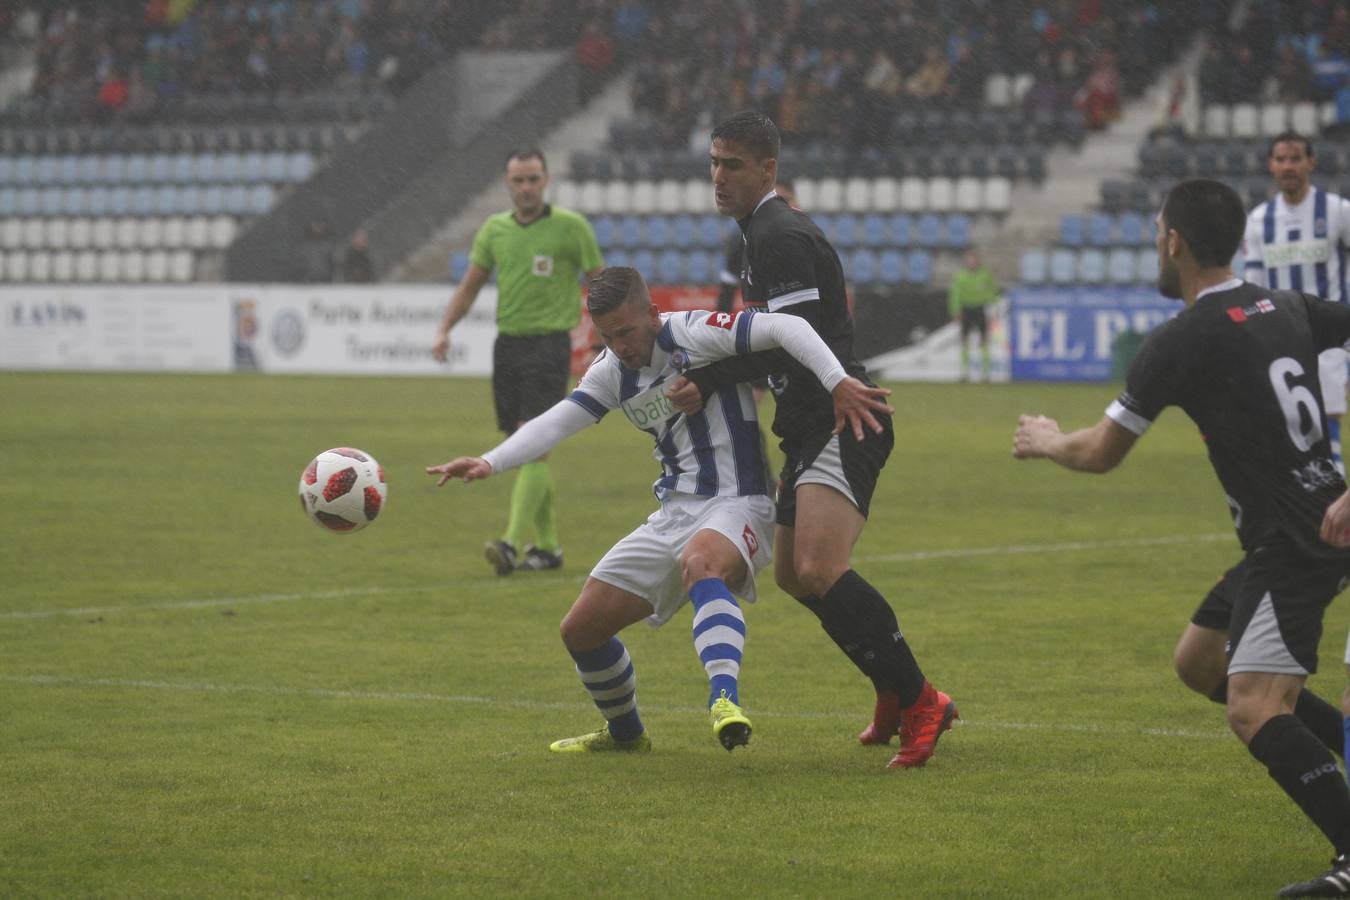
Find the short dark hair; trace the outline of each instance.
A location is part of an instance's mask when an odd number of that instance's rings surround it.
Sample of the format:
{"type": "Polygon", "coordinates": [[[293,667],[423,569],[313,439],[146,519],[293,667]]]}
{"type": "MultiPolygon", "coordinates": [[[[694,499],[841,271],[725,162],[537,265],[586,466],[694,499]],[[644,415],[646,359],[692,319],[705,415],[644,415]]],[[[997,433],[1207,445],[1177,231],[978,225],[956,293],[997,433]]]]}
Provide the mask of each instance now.
{"type": "Polygon", "coordinates": [[[643,293],[641,289],[645,284],[638,269],[624,266],[612,266],[601,269],[589,282],[587,298],[587,310],[592,317],[609,314],[626,303],[632,302],[643,293]]]}
{"type": "Polygon", "coordinates": [[[1176,231],[1185,241],[1197,263],[1203,266],[1216,267],[1230,264],[1243,238],[1246,222],[1246,210],[1238,194],[1226,184],[1210,179],[1190,179],[1178,183],[1166,195],[1161,214],[1164,227],[1176,231]]]}
{"type": "Polygon", "coordinates": [[[504,169],[512,160],[526,161],[537,158],[545,172],[548,171],[546,159],[542,151],[537,147],[533,146],[513,149],[508,155],[504,163],[504,169]]]}
{"type": "Polygon", "coordinates": [[[711,141],[721,140],[738,144],[747,150],[757,159],[761,160],[780,157],[781,141],[777,127],[767,115],[751,110],[746,110],[735,114],[724,120],[713,129],[710,136],[711,141]]]}
{"type": "Polygon", "coordinates": [[[1287,130],[1273,137],[1268,147],[1268,158],[1273,157],[1275,148],[1278,144],[1289,142],[1303,144],[1306,155],[1312,159],[1315,155],[1311,140],[1297,131],[1287,130]]]}

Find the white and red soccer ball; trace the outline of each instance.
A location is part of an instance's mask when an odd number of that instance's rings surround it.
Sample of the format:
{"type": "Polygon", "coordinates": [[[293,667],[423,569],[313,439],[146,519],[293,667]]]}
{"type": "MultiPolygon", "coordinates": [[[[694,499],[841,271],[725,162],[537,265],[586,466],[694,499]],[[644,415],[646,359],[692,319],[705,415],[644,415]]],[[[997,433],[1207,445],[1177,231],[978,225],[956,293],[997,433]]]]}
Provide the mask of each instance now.
{"type": "Polygon", "coordinates": [[[316,524],[334,532],[347,533],[360,530],[375,520],[381,511],[388,492],[383,469],[371,455],[353,448],[341,447],[322,452],[308,464],[301,475],[299,493],[303,509],[316,524]]]}

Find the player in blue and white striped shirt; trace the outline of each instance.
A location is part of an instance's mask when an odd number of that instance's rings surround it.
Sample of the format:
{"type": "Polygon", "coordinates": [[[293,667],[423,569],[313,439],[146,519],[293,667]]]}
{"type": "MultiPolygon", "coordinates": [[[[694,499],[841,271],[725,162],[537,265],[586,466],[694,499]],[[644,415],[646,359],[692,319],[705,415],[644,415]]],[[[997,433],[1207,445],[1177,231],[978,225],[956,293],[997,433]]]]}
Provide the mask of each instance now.
{"type": "MultiPolygon", "coordinates": [[[[1307,292],[1328,300],[1345,303],[1350,299],[1346,289],[1346,250],[1350,243],[1350,201],[1310,184],[1316,160],[1310,139],[1295,132],[1284,132],[1271,140],[1267,165],[1279,191],[1274,198],[1259,205],[1248,216],[1243,249],[1246,280],[1268,288],[1307,292]]],[[[1335,462],[1343,472],[1339,419],[1346,411],[1347,366],[1345,350],[1331,349],[1319,356],[1319,376],[1335,462]]]]}
{"type": "Polygon", "coordinates": [[[680,413],[665,395],[671,383],[685,371],[734,355],[781,348],[813,374],[832,396],[838,427],[847,427],[861,439],[863,428],[879,428],[874,412],[889,413],[884,391],[849,376],[821,337],[800,317],[767,313],[694,311],[661,315],[654,306],[640,274],[632,268],[605,268],[591,281],[587,305],[605,347],[570,396],[528,423],[482,457],[462,457],[428,469],[442,484],[454,477],[472,480],[524,464],[615,409],[652,438],[662,473],[653,486],[661,507],[600,559],[561,625],[562,638],[591,697],[607,721],[600,731],[552,743],[553,751],[647,751],[651,745],[637,711],[634,666],[617,632],[641,620],[663,625],[688,599],[694,604],[693,641],[711,684],[709,707],[715,735],[728,751],[748,742],[752,725],[739,707],[738,680],[746,626],[736,598],[755,600],[754,574],[770,561],[775,513],[752,394],[746,383],[715,391],[696,415],[680,413]]]}

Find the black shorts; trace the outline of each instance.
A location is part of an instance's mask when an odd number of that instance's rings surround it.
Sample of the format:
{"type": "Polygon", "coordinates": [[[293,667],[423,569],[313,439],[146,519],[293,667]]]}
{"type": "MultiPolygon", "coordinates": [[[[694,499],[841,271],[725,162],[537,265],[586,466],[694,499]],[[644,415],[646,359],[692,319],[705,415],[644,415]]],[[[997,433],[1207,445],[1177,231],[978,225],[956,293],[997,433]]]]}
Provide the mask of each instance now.
{"type": "Polygon", "coordinates": [[[971,332],[978,332],[982,340],[987,338],[988,324],[985,307],[968,307],[961,309],[960,332],[962,339],[966,339],[971,332]]]}
{"type": "Polygon", "coordinates": [[[498,335],[494,345],[492,381],[496,413],[499,429],[508,434],[513,433],[520,423],[541,414],[566,396],[570,374],[571,338],[568,332],[554,332],[540,335],[524,336],[498,335]]]}
{"type": "Polygon", "coordinates": [[[882,434],[875,434],[865,429],[865,439],[859,443],[847,427],[838,435],[823,435],[807,442],[783,441],[781,445],[785,458],[777,498],[776,524],[785,527],[794,527],[796,506],[795,492],[798,484],[817,483],[833,487],[852,501],[865,519],[869,513],[871,499],[879,476],[893,448],[894,438],[893,426],[890,416],[877,415],[883,426],[882,434]]]}
{"type": "Polygon", "coordinates": [[[1252,672],[1302,675],[1316,673],[1324,610],[1346,584],[1347,571],[1344,563],[1309,559],[1273,548],[1260,548],[1225,573],[1193,615],[1192,622],[1198,626],[1228,629],[1229,673],[1252,672]]]}

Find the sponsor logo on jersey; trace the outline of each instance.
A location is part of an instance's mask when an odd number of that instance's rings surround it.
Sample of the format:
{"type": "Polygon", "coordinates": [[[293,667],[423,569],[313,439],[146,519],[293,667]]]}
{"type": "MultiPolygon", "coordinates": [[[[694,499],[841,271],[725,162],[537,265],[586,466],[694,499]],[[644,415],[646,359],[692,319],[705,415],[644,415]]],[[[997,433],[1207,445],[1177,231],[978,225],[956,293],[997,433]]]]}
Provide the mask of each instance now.
{"type": "Polygon", "coordinates": [[[532,272],[535,276],[544,277],[551,277],[553,274],[553,257],[546,255],[537,255],[533,256],[532,272]]]}
{"type": "Polygon", "coordinates": [[[1330,245],[1325,241],[1301,241],[1265,246],[1262,251],[1263,263],[1266,268],[1274,268],[1312,263],[1326,263],[1330,258],[1330,245]]]}
{"type": "Polygon", "coordinates": [[[1228,308],[1226,311],[1231,320],[1236,323],[1242,323],[1254,316],[1276,312],[1276,307],[1269,299],[1260,299],[1253,306],[1228,308]]]}
{"type": "Polygon", "coordinates": [[[755,556],[759,548],[758,539],[751,525],[746,524],[743,530],[742,537],[748,552],[748,556],[752,558],[755,556]]]}
{"type": "Polygon", "coordinates": [[[740,316],[740,311],[732,313],[724,312],[715,312],[708,315],[704,321],[707,325],[728,330],[732,329],[736,320],[740,316]]]}
{"type": "Polygon", "coordinates": [[[1290,471],[1305,492],[1312,493],[1323,487],[1334,486],[1340,483],[1341,477],[1333,462],[1324,458],[1314,458],[1300,469],[1290,471]]]}

